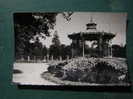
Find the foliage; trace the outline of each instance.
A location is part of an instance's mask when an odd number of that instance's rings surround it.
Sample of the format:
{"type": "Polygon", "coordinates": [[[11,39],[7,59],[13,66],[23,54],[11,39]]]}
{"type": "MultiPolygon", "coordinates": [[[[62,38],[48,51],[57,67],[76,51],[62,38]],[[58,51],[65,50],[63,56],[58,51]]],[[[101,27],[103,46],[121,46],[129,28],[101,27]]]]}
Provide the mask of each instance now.
{"type": "Polygon", "coordinates": [[[48,67],[48,71],[53,74],[54,74],[58,77],[62,77],[63,75],[63,68],[61,68],[67,64],[69,63],[66,61],[59,62],[55,61],[49,64],[51,66],[48,67]]]}
{"type": "Polygon", "coordinates": [[[52,41],[52,45],[50,47],[49,51],[50,57],[53,57],[53,59],[60,59],[61,56],[62,60],[67,59],[69,57],[70,59],[71,55],[71,46],[68,46],[60,43],[59,37],[57,31],[56,31],[53,37],[52,41]]]}
{"type": "Polygon", "coordinates": [[[96,58],[90,58],[86,59],[88,58],[79,57],[79,58],[72,59],[74,60],[70,62],[70,63],[63,67],[64,70],[69,70],[73,69],[71,70],[80,69],[82,71],[86,70],[84,69],[88,69],[88,70],[94,66],[95,66],[96,62],[96,58]]]}
{"type": "MultiPolygon", "coordinates": [[[[35,42],[39,39],[37,38],[45,39],[46,37],[51,35],[50,29],[54,29],[54,27],[56,23],[56,16],[60,13],[56,12],[51,12],[49,13],[15,13],[14,16],[14,23],[15,39],[15,54],[16,58],[25,57],[23,56],[28,56],[29,51],[30,51],[28,47],[33,47],[31,46],[34,45],[29,42],[32,40],[34,44],[34,42],[35,42]]],[[[72,13],[62,13],[63,17],[68,21],[70,20],[70,15],[71,17],[72,13]]],[[[29,48],[31,49],[33,48],[29,48]]]]}
{"type": "Polygon", "coordinates": [[[52,41],[53,45],[57,47],[60,46],[60,42],[59,37],[57,31],[55,31],[52,41]]]}
{"type": "Polygon", "coordinates": [[[66,81],[83,82],[91,83],[108,84],[119,83],[126,82],[128,81],[128,77],[127,66],[125,62],[126,61],[121,59],[117,59],[99,58],[87,58],[79,57],[79,58],[71,60],[68,61],[70,62],[65,62],[65,61],[61,63],[60,62],[55,64],[55,63],[50,66],[48,70],[51,74],[55,73],[55,77],[59,77],[62,80],[66,81]],[[123,60],[123,64],[122,62],[123,60]]]}
{"type": "Polygon", "coordinates": [[[119,45],[115,44],[113,45],[112,46],[112,52],[114,57],[122,57],[126,58],[126,45],[124,46],[119,45]]]}
{"type": "Polygon", "coordinates": [[[53,57],[53,59],[59,59],[60,55],[60,42],[59,37],[57,32],[57,30],[54,34],[52,41],[52,45],[50,47],[49,51],[50,57],[53,57]]]}

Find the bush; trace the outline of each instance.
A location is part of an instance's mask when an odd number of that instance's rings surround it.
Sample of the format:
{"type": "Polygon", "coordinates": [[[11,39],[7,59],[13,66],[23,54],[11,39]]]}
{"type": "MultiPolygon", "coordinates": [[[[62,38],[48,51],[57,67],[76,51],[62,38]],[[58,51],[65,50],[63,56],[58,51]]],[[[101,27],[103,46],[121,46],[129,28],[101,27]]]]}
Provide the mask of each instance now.
{"type": "Polygon", "coordinates": [[[56,77],[62,77],[64,72],[64,70],[62,68],[68,63],[65,61],[61,62],[55,62],[51,64],[48,68],[48,71],[53,74],[55,74],[56,77]]]}
{"type": "Polygon", "coordinates": [[[107,62],[98,62],[94,68],[92,68],[92,72],[96,72],[96,76],[95,74],[94,78],[97,84],[98,83],[104,84],[107,83],[117,83],[118,81],[118,74],[121,72],[117,70],[116,71],[114,67],[110,66],[109,65],[107,62]]]}
{"type": "Polygon", "coordinates": [[[73,70],[65,71],[66,73],[65,72],[66,76],[63,80],[76,81],[80,81],[82,79],[80,79],[83,74],[83,71],[81,71],[77,69],[78,70],[73,70]]]}

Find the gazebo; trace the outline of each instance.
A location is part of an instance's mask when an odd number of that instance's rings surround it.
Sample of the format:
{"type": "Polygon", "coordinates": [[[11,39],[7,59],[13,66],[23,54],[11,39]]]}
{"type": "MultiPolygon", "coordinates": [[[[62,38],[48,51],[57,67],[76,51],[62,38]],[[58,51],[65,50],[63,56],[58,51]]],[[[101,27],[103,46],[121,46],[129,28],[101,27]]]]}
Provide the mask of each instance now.
{"type": "Polygon", "coordinates": [[[91,42],[91,48],[96,51],[94,51],[90,53],[89,53],[91,57],[92,53],[94,56],[94,54],[98,56],[96,57],[105,57],[112,56],[112,52],[111,41],[115,36],[115,34],[113,33],[106,32],[102,31],[102,32],[97,30],[97,24],[94,22],[93,21],[92,17],[90,21],[87,25],[86,23],[86,32],[82,32],[74,33],[68,35],[69,38],[72,39],[72,56],[78,55],[80,54],[78,53],[82,53],[83,58],[85,55],[85,47],[86,41],[93,42],[92,44],[91,42]],[[82,52],[81,51],[79,52],[78,49],[79,51],[79,46],[82,46],[82,52]],[[96,45],[95,49],[94,46],[94,45],[96,45]]]}

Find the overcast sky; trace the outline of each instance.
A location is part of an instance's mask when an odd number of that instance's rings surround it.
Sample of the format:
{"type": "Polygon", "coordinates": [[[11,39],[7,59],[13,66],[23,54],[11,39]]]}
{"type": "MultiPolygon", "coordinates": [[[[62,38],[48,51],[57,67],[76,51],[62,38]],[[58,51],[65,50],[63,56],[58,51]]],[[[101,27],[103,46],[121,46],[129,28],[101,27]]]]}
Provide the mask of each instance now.
{"type": "MultiPolygon", "coordinates": [[[[92,13],[88,12],[76,12],[72,14],[71,19],[70,21],[66,21],[62,16],[61,14],[58,14],[56,18],[56,24],[54,29],[53,32],[56,30],[57,30],[59,37],[60,40],[62,44],[66,44],[67,45],[71,44],[71,40],[69,39],[67,35],[72,33],[75,32],[86,31],[86,24],[90,22],[90,18],[92,17],[94,22],[98,23],[97,24],[97,31],[102,31],[115,33],[116,35],[116,36],[113,40],[112,38],[112,42],[113,44],[117,44],[121,45],[120,44],[124,45],[126,42],[126,28],[127,14],[125,13],[104,13],[90,12],[92,13]]],[[[44,44],[48,47],[50,46],[52,42],[51,43],[52,35],[51,37],[47,37],[47,39],[41,42],[44,44]]]]}

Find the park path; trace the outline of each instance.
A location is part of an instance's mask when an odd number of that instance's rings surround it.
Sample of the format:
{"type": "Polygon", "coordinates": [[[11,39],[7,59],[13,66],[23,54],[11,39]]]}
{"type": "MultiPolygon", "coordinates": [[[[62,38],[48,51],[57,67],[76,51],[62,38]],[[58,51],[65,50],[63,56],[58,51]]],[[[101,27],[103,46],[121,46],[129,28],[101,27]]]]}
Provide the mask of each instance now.
{"type": "Polygon", "coordinates": [[[49,81],[44,79],[44,78],[41,77],[41,74],[45,71],[47,71],[48,65],[47,63],[14,63],[14,67],[12,68],[17,69],[23,72],[24,73],[14,74],[13,75],[13,81],[14,83],[18,83],[24,85],[28,85],[26,84],[31,85],[57,85],[54,83],[49,81]]]}

